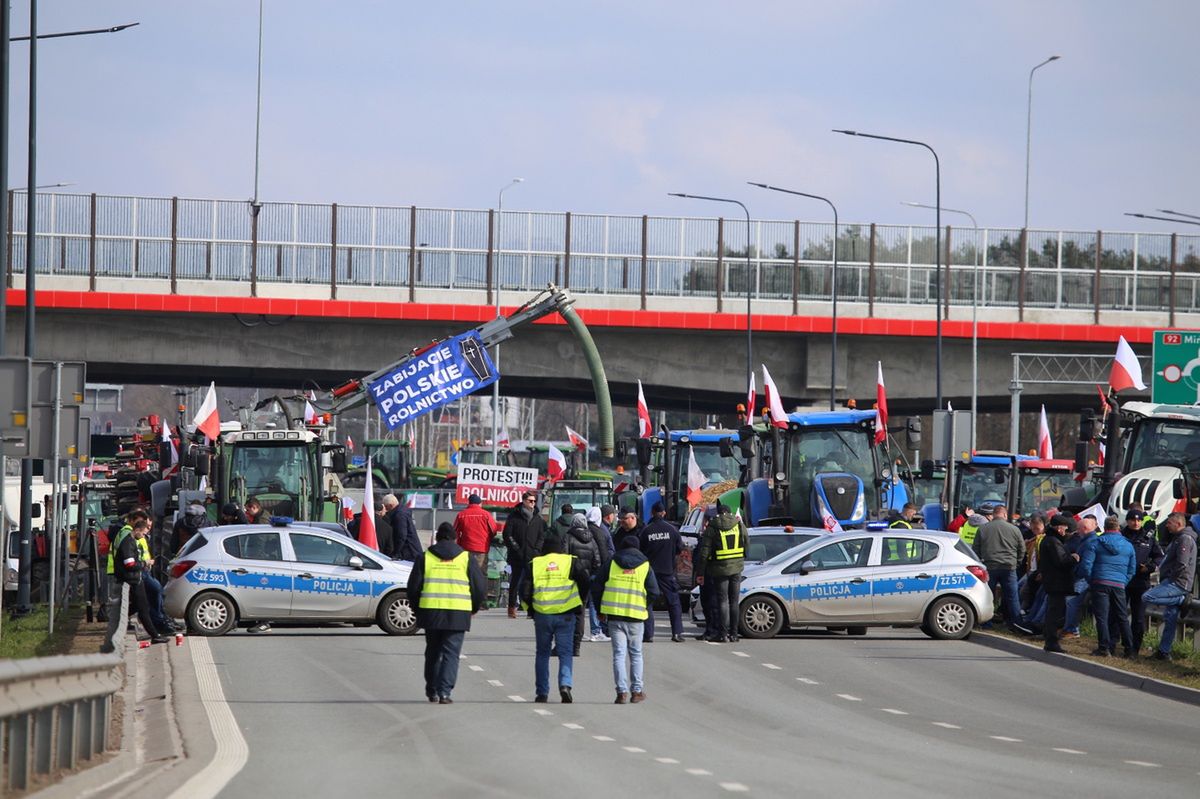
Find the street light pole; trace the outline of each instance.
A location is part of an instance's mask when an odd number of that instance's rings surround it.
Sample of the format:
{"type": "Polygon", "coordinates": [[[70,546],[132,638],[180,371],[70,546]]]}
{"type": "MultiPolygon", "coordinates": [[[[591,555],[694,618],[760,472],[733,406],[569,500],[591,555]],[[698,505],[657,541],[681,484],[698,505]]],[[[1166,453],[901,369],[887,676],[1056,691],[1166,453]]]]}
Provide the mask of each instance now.
{"type": "MultiPolygon", "coordinates": [[[[751,224],[750,217],[747,207],[740,201],[733,199],[671,192],[667,196],[733,204],[738,205],[743,210],[746,220],[746,263],[747,267],[746,280],[746,385],[748,390],[752,374],[752,310],[751,306],[752,292],[752,284],[750,248],[751,234],[751,224]]],[[[718,282],[722,276],[718,275],[718,282]]]]}
{"type": "Polygon", "coordinates": [[[1031,134],[1032,92],[1033,75],[1036,70],[1062,57],[1058,55],[1053,55],[1035,66],[1030,70],[1028,83],[1027,106],[1027,131],[1025,175],[1024,220],[1023,228],[1028,230],[1029,220],[1029,192],[1030,170],[1031,134]]]}
{"type": "Polygon", "coordinates": [[[837,280],[838,266],[838,258],[837,254],[839,230],[839,220],[837,208],[832,201],[822,196],[768,185],[764,183],[748,182],[750,185],[769,190],[805,197],[822,201],[829,205],[833,212],[834,218],[834,230],[832,252],[832,314],[831,359],[830,411],[836,410],[836,395],[838,312],[837,306],[838,292],[837,280]]]}
{"type": "MultiPolygon", "coordinates": [[[[498,197],[496,223],[496,236],[495,257],[496,261],[495,276],[495,310],[497,320],[501,315],[500,293],[501,289],[500,270],[501,233],[503,214],[503,196],[507,190],[520,183],[524,182],[524,178],[516,177],[499,190],[498,197]]],[[[492,401],[493,409],[491,444],[493,464],[498,466],[498,420],[500,412],[499,386],[500,356],[500,344],[496,343],[493,350],[493,360],[497,373],[497,379],[493,383],[492,401]]]]}
{"type": "Polygon", "coordinates": [[[1180,224],[1184,224],[1200,226],[1200,222],[1194,221],[1190,221],[1183,219],[1177,219],[1159,216],[1150,215],[1139,213],[1134,213],[1126,212],[1124,215],[1137,218],[1164,221],[1180,224]]]}
{"type": "Polygon", "coordinates": [[[859,132],[851,130],[842,130],[836,129],[832,131],[846,135],[903,143],[922,147],[928,150],[933,156],[935,162],[936,210],[935,223],[935,289],[937,306],[936,311],[936,362],[935,373],[936,396],[935,407],[942,410],[942,291],[941,276],[940,171],[940,160],[936,152],[929,144],[920,141],[859,132]]]}
{"type": "MultiPolygon", "coordinates": [[[[979,250],[980,244],[978,224],[972,214],[963,210],[947,208],[941,210],[951,213],[956,213],[967,217],[971,220],[974,230],[975,236],[972,305],[972,385],[971,406],[972,414],[971,447],[973,453],[977,448],[977,424],[978,368],[978,338],[979,276],[979,250]]],[[[936,210],[934,206],[910,201],[901,203],[908,206],[936,210]]]]}

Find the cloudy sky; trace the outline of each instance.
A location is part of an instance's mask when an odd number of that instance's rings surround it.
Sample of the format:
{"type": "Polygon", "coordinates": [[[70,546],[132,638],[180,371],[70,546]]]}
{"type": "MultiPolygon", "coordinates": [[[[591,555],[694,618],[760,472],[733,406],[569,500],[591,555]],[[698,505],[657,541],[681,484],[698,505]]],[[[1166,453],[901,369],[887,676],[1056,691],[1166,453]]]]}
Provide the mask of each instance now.
{"type": "MultiPolygon", "coordinates": [[[[386,2],[265,0],[260,197],[270,200],[487,208],[514,175],[526,180],[504,196],[508,209],[711,216],[716,209],[664,196],[671,190],[743,198],[757,218],[824,219],[825,206],[745,187],[753,179],[832,197],[845,220],[926,223],[933,214],[900,206],[902,200],[934,200],[932,158],[919,148],[835,135],[833,127],[928,141],[941,155],[943,204],[972,211],[983,225],[1020,226],[1023,214],[1027,82],[1030,68],[1054,53],[1063,58],[1038,70],[1034,84],[1030,226],[1075,229],[1170,230],[1172,226],[1126,218],[1121,212],[1167,208],[1200,214],[1198,3],[1192,2],[1092,0],[979,2],[616,0],[605,2],[386,2]]],[[[257,1],[59,0],[41,3],[39,29],[44,33],[139,21],[141,26],[118,34],[43,41],[39,48],[39,183],[70,182],[67,191],[243,199],[253,192],[257,1]]],[[[24,183],[28,45],[13,44],[12,184],[24,183]]],[[[28,31],[28,1],[13,0],[13,32],[28,31]]]]}

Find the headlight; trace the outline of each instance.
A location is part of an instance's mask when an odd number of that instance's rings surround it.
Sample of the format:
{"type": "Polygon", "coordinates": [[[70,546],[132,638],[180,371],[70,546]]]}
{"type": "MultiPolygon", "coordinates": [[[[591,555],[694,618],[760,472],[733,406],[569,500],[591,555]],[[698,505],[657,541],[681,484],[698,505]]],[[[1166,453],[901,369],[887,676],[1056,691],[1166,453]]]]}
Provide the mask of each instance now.
{"type": "Polygon", "coordinates": [[[851,518],[858,519],[864,518],[866,514],[865,507],[865,495],[861,492],[857,498],[853,513],[851,518]]]}

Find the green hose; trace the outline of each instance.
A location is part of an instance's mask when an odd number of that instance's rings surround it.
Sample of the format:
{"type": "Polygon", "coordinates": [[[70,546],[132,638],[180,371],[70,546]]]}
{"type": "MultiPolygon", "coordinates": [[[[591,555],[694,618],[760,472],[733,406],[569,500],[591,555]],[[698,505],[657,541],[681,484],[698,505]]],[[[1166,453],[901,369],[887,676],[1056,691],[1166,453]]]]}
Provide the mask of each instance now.
{"type": "Polygon", "coordinates": [[[607,379],[600,356],[590,332],[571,306],[559,312],[579,342],[589,369],[593,382],[598,413],[599,431],[600,438],[599,451],[602,457],[611,457],[614,453],[614,434],[611,399],[607,379]]]}

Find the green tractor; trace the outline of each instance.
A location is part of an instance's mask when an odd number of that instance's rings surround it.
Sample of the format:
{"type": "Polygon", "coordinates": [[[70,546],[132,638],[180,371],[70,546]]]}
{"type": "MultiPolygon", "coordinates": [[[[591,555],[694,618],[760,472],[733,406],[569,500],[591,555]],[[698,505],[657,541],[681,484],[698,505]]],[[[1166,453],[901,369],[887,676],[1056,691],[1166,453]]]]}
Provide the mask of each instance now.
{"type": "MultiPolygon", "coordinates": [[[[412,465],[412,454],[409,441],[373,439],[365,442],[365,454],[371,460],[374,488],[380,489],[438,488],[447,485],[448,475],[446,471],[431,467],[412,465]]],[[[350,488],[365,488],[365,467],[356,467],[349,470],[342,479],[343,486],[350,488]]]]}

